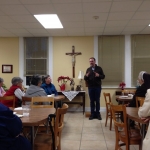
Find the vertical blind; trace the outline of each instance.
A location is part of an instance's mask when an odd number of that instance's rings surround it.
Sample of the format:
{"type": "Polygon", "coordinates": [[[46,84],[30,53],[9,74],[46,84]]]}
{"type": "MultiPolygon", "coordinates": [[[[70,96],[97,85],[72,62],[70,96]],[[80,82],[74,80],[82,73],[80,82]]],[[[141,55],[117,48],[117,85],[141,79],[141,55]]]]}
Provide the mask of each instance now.
{"type": "Polygon", "coordinates": [[[132,56],[131,54],[132,60],[132,86],[136,86],[137,82],[138,75],[140,71],[145,71],[149,73],[150,73],[150,35],[132,35],[131,38],[131,45],[132,45],[131,49],[132,53],[131,52],[132,56]]]}
{"type": "Polygon", "coordinates": [[[29,38],[24,38],[25,48],[25,67],[24,67],[25,69],[24,74],[25,72],[25,76],[30,76],[34,74],[38,74],[43,75],[47,74],[47,64],[48,48],[48,38],[46,37],[27,37],[29,38]]]}
{"type": "Polygon", "coordinates": [[[105,76],[105,78],[102,83],[103,83],[104,86],[110,86],[108,87],[114,86],[118,86],[120,82],[124,81],[124,44],[125,44],[124,40],[125,40],[124,36],[99,36],[98,41],[98,65],[101,66],[104,72],[105,76]]]}

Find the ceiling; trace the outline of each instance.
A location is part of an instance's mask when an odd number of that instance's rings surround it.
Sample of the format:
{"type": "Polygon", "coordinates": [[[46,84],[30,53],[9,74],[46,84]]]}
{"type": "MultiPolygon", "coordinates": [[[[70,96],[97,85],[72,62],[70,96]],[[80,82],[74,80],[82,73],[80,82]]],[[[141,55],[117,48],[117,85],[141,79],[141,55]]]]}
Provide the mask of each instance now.
{"type": "Polygon", "coordinates": [[[0,0],[0,37],[24,37],[59,36],[83,36],[106,35],[117,35],[140,34],[150,34],[150,27],[147,25],[150,24],[150,0],[0,0]],[[46,29],[34,18],[33,14],[57,14],[61,21],[64,28],[62,29],[46,29]],[[98,16],[98,19],[94,19],[93,16],[98,16]]]}

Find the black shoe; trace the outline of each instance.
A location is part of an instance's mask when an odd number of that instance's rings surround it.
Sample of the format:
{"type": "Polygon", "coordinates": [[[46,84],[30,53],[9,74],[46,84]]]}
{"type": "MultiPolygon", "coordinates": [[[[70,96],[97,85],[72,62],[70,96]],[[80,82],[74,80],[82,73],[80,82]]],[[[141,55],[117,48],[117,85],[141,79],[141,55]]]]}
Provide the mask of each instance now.
{"type": "Polygon", "coordinates": [[[102,120],[100,113],[99,115],[98,113],[97,118],[98,120],[102,120]]]}
{"type": "Polygon", "coordinates": [[[94,116],[92,114],[89,118],[89,120],[93,120],[94,118],[94,116]]]}

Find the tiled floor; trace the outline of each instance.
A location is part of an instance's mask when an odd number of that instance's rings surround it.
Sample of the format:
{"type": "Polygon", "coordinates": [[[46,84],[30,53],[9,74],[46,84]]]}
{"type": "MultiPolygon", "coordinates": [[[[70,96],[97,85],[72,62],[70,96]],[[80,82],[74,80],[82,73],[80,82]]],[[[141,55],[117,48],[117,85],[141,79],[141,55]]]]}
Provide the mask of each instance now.
{"type": "MultiPolygon", "coordinates": [[[[109,126],[105,127],[105,112],[101,112],[102,119],[101,121],[96,119],[92,120],[90,120],[83,115],[82,112],[67,112],[67,114],[65,114],[64,122],[64,127],[62,133],[62,139],[61,144],[62,150],[115,150],[115,135],[114,128],[113,126],[112,131],[109,130],[109,126]]],[[[138,150],[138,146],[130,146],[130,150],[138,150]]],[[[122,149],[125,150],[125,147],[122,149]]],[[[109,120],[108,123],[109,125],[109,120]]]]}

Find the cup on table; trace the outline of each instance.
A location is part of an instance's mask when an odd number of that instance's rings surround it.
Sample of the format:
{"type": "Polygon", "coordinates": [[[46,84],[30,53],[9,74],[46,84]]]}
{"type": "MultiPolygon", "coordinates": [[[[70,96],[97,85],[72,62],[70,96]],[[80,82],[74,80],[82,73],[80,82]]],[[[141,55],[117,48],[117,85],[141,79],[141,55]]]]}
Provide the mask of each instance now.
{"type": "Polygon", "coordinates": [[[30,110],[30,105],[22,105],[23,115],[24,116],[29,116],[30,110]]]}
{"type": "Polygon", "coordinates": [[[129,95],[127,96],[132,98],[134,96],[131,94],[127,94],[129,95]]]}
{"type": "Polygon", "coordinates": [[[51,94],[52,97],[56,96],[54,95],[56,94],[51,94]]]}

